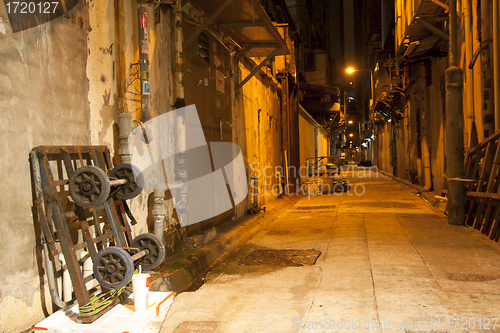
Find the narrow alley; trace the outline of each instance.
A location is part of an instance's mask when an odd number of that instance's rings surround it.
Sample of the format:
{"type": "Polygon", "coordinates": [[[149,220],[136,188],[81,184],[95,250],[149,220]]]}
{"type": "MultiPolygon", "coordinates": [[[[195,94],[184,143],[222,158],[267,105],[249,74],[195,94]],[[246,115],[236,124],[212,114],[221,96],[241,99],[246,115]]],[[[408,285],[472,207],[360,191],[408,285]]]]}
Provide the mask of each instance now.
{"type": "Polygon", "coordinates": [[[302,198],[271,223],[267,225],[224,264],[217,266],[206,278],[206,283],[196,291],[178,294],[161,328],[161,333],[192,332],[321,332],[325,331],[388,332],[488,332],[500,330],[497,324],[500,311],[500,295],[497,291],[500,283],[500,250],[498,246],[467,227],[449,226],[445,214],[416,195],[418,191],[371,169],[351,168],[343,172],[352,185],[361,184],[366,190],[362,195],[334,194],[302,198]],[[244,259],[261,250],[295,251],[295,261],[269,261],[265,255],[246,264],[244,259]],[[319,251],[317,260],[300,260],[300,251],[305,251],[306,259],[310,259],[311,251],[319,251]]]}
{"type": "Polygon", "coordinates": [[[0,185],[0,333],[207,333],[343,331],[421,333],[500,332],[500,159],[500,0],[0,0],[0,185]]]}

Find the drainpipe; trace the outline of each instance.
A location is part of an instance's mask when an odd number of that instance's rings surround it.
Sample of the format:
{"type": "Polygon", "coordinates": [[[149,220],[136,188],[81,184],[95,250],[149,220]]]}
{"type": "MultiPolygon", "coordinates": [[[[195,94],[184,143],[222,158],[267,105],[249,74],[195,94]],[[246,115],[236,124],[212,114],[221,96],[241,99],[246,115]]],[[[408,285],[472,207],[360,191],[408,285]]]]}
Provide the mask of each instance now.
{"type": "MultiPolygon", "coordinates": [[[[150,108],[150,92],[148,46],[148,27],[147,6],[145,1],[139,1],[138,6],[139,36],[139,55],[140,71],[141,93],[141,119],[144,124],[151,119],[150,108]]],[[[164,203],[165,191],[161,189],[155,189],[153,195],[154,204],[153,205],[152,211],[154,222],[154,233],[159,239],[163,240],[164,221],[166,213],[166,211],[164,203]]]]}
{"type": "Polygon", "coordinates": [[[124,110],[119,116],[119,133],[120,143],[118,151],[121,159],[121,163],[126,164],[130,164],[131,160],[128,145],[128,138],[131,132],[131,119],[132,117],[130,113],[124,110]]]}
{"type": "Polygon", "coordinates": [[[467,127],[467,132],[471,133],[470,136],[471,140],[468,140],[468,145],[471,149],[472,139],[472,124],[475,120],[474,103],[474,95],[473,91],[474,87],[474,78],[472,69],[469,68],[468,65],[471,61],[473,53],[472,37],[471,28],[471,21],[470,12],[471,0],[463,0],[463,8],[465,31],[465,56],[466,60],[465,73],[466,87],[465,87],[467,96],[466,103],[467,101],[466,107],[467,113],[466,117],[467,127]]]}
{"type": "Polygon", "coordinates": [[[150,119],[150,108],[149,106],[150,98],[149,65],[148,54],[148,28],[147,7],[145,1],[140,1],[138,4],[139,37],[139,54],[140,72],[141,94],[141,119],[143,123],[150,119]]]}
{"type": "MultiPolygon", "coordinates": [[[[181,0],[174,5],[174,78],[175,100],[174,108],[178,109],[186,106],[184,91],[183,64],[183,36],[182,19],[183,17],[181,0]]],[[[175,163],[175,167],[177,171],[177,179],[182,185],[178,190],[179,201],[176,205],[177,213],[179,218],[179,222],[183,225],[187,218],[187,160],[186,153],[180,153],[176,155],[175,163]]],[[[179,112],[177,123],[177,139],[178,137],[177,147],[178,151],[186,152],[185,131],[185,124],[183,115],[179,112]]]]}
{"type": "MultiPolygon", "coordinates": [[[[432,186],[431,166],[431,162],[429,144],[429,133],[428,129],[429,123],[430,109],[429,105],[430,105],[428,89],[424,89],[424,95],[425,106],[423,109],[421,123],[422,142],[421,148],[424,165],[424,191],[430,191],[432,186]]],[[[422,80],[423,82],[427,82],[427,66],[420,66],[421,70],[423,71],[422,80]]]]}
{"type": "Polygon", "coordinates": [[[495,132],[495,117],[494,102],[495,98],[492,85],[493,79],[493,68],[492,64],[493,60],[492,56],[491,29],[492,23],[491,19],[492,5],[490,1],[480,1],[480,16],[478,19],[480,31],[478,31],[479,41],[481,45],[481,95],[482,115],[484,138],[486,138],[495,132]]]}
{"type": "Polygon", "coordinates": [[[463,77],[461,68],[455,65],[458,58],[457,47],[457,23],[456,0],[450,0],[449,4],[450,22],[450,67],[445,71],[446,83],[446,143],[447,165],[447,171],[449,206],[448,223],[452,225],[465,225],[465,188],[462,180],[464,176],[464,156],[463,133],[463,77]]]}
{"type": "Polygon", "coordinates": [[[495,131],[500,130],[500,65],[499,61],[500,53],[499,28],[500,30],[499,21],[499,0],[493,0],[493,23],[492,27],[493,33],[493,56],[494,78],[494,95],[495,117],[495,131]]]}

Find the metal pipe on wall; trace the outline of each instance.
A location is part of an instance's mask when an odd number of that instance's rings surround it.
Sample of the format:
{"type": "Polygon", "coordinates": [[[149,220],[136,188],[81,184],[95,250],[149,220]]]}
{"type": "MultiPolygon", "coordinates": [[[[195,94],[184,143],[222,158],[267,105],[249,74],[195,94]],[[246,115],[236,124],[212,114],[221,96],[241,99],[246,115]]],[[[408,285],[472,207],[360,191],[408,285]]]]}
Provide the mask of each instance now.
{"type": "Polygon", "coordinates": [[[150,98],[149,65],[148,52],[148,26],[147,7],[146,2],[140,1],[138,4],[139,37],[139,54],[140,74],[141,96],[141,119],[143,123],[151,119],[149,106],[150,98]]]}
{"type": "Polygon", "coordinates": [[[462,180],[464,176],[464,156],[463,133],[463,77],[461,68],[456,66],[457,52],[457,23],[456,0],[450,0],[449,8],[450,16],[450,67],[445,71],[446,93],[446,141],[447,173],[449,205],[448,223],[452,225],[465,225],[465,188],[462,180]]]}
{"type": "MultiPolygon", "coordinates": [[[[180,0],[174,6],[174,72],[175,108],[181,108],[186,106],[184,86],[183,67],[183,28],[182,19],[183,21],[182,4],[180,0]]],[[[183,185],[178,189],[179,197],[179,202],[175,205],[181,226],[187,218],[188,201],[187,200],[187,157],[185,153],[177,153],[175,161],[175,167],[177,171],[177,180],[183,185]]],[[[186,152],[186,135],[185,124],[183,114],[179,111],[177,122],[177,150],[181,152],[186,152]]]]}
{"type": "MultiPolygon", "coordinates": [[[[148,46],[148,25],[147,6],[145,1],[139,1],[138,6],[139,38],[139,56],[140,72],[141,94],[141,119],[144,124],[151,119],[150,104],[150,92],[148,46]]],[[[159,239],[163,240],[164,222],[166,211],[164,203],[165,190],[161,189],[155,189],[153,193],[153,206],[152,211],[154,223],[154,233],[159,239]]]]}
{"type": "MultiPolygon", "coordinates": [[[[420,120],[422,137],[421,144],[421,149],[424,167],[424,191],[430,191],[432,186],[431,161],[429,143],[429,132],[428,127],[430,123],[429,121],[430,111],[429,105],[430,101],[428,89],[423,89],[425,96],[424,100],[426,104],[423,108],[423,112],[421,112],[421,122],[420,120]]],[[[421,66],[421,70],[423,71],[422,82],[427,82],[427,66],[421,66]]]]}
{"type": "Polygon", "coordinates": [[[492,51],[492,43],[491,45],[492,35],[491,31],[492,23],[492,3],[489,1],[480,1],[480,7],[478,21],[478,39],[481,44],[481,61],[481,98],[482,112],[481,116],[483,124],[483,137],[486,138],[495,132],[495,115],[494,102],[495,98],[492,85],[493,80],[492,51]]]}
{"type": "MultiPolygon", "coordinates": [[[[467,66],[465,66],[465,90],[467,98],[466,101],[466,107],[465,109],[467,113],[465,121],[466,121],[466,129],[468,133],[472,133],[472,124],[475,120],[474,103],[474,82],[473,71],[467,66]]],[[[471,61],[474,50],[473,49],[473,41],[471,29],[471,18],[470,14],[471,0],[463,0],[463,8],[465,31],[465,53],[466,65],[468,65],[471,61]]],[[[468,145],[470,149],[470,147],[472,140],[468,140],[468,145]]]]}

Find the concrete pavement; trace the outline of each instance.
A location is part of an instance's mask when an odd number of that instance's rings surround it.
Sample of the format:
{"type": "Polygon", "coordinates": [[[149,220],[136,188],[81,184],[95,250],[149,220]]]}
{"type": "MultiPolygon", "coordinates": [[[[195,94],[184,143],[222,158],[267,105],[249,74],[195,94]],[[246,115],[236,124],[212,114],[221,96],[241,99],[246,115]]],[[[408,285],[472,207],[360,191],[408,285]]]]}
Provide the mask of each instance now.
{"type": "Polygon", "coordinates": [[[355,168],[345,174],[352,187],[350,193],[326,195],[301,199],[239,248],[235,255],[213,269],[205,279],[206,283],[196,291],[177,295],[159,332],[331,332],[419,332],[489,332],[500,331],[500,323],[496,322],[500,316],[500,247],[469,228],[448,225],[446,216],[416,195],[417,191],[378,173],[355,168]],[[319,250],[321,254],[314,265],[293,267],[262,265],[257,261],[252,265],[239,264],[252,251],[263,250],[319,250]]]}

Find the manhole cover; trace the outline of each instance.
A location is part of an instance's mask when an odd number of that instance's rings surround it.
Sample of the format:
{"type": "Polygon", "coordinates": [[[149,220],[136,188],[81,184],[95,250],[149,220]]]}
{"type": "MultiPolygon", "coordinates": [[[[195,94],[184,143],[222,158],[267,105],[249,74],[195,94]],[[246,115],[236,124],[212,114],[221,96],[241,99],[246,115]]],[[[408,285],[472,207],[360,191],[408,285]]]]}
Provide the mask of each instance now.
{"type": "Polygon", "coordinates": [[[474,282],[483,282],[497,280],[500,278],[499,276],[490,276],[475,274],[452,273],[451,273],[448,274],[448,279],[451,280],[455,281],[474,282]]]}
{"type": "Polygon", "coordinates": [[[214,332],[217,327],[218,327],[219,323],[218,321],[187,321],[178,325],[176,329],[175,328],[174,333],[209,333],[214,332]]]}
{"type": "Polygon", "coordinates": [[[321,252],[314,250],[255,250],[239,261],[239,265],[251,265],[274,266],[282,266],[286,267],[291,266],[305,266],[314,265],[321,252]]]}
{"type": "Polygon", "coordinates": [[[267,233],[269,235],[284,235],[289,234],[290,230],[272,230],[267,233]]]}
{"type": "Polygon", "coordinates": [[[295,209],[302,210],[322,209],[335,208],[335,205],[318,205],[314,206],[301,206],[295,207],[295,209]]]}

